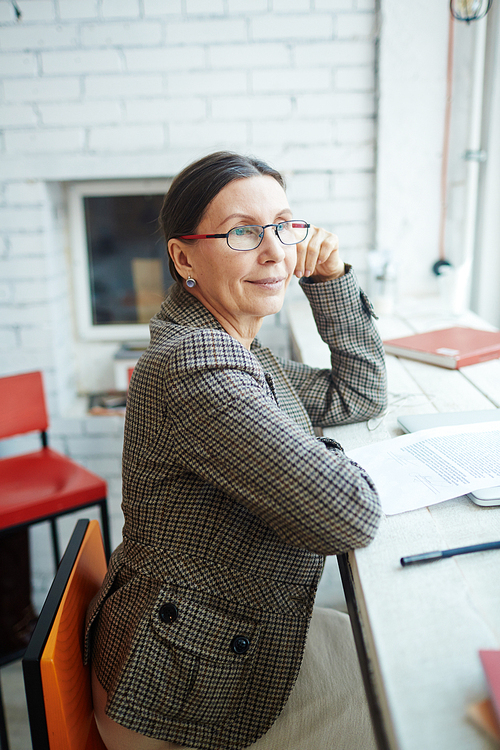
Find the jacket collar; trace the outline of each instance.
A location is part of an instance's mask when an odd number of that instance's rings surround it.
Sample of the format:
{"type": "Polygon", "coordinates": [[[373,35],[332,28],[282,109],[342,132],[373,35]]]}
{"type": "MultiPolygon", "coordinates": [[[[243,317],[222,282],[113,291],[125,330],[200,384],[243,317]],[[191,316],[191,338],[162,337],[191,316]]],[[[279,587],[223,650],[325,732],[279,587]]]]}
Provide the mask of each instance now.
{"type": "MultiPolygon", "coordinates": [[[[173,283],[159,311],[150,321],[150,331],[151,337],[161,329],[165,323],[173,323],[180,326],[191,328],[210,328],[226,332],[220,323],[198,299],[188,292],[179,283],[173,283]]],[[[261,345],[256,337],[251,346],[251,350],[260,349],[261,345]]]]}
{"type": "Polygon", "coordinates": [[[164,301],[159,311],[152,319],[150,323],[151,334],[156,327],[156,324],[162,322],[170,322],[179,325],[192,328],[212,328],[224,330],[219,322],[196,298],[177,283],[174,283],[170,288],[164,301]]]}

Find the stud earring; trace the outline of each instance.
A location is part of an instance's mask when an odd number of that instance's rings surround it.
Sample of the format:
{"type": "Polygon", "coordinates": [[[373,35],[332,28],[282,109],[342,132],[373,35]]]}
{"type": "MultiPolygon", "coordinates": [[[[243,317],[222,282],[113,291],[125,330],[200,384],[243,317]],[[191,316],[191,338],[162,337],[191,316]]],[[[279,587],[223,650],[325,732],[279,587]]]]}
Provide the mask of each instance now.
{"type": "Polygon", "coordinates": [[[191,277],[189,275],[186,281],[186,285],[190,288],[192,288],[196,286],[196,280],[192,278],[191,277]]]}

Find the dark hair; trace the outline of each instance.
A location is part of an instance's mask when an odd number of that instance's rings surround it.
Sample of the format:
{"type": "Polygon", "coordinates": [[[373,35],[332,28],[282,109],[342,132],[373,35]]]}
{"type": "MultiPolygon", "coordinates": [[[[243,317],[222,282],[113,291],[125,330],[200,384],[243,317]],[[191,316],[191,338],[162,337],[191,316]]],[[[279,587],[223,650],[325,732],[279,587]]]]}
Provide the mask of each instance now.
{"type": "MultiPolygon", "coordinates": [[[[280,173],[261,160],[225,151],[221,151],[206,156],[188,166],[178,174],[172,183],[165,197],[159,219],[160,226],[163,231],[168,251],[168,243],[171,238],[197,233],[197,228],[209,204],[226,185],[235,180],[262,175],[272,177],[285,189],[284,180],[280,173]]],[[[169,258],[170,273],[176,281],[182,282],[171,258],[169,258]]]]}

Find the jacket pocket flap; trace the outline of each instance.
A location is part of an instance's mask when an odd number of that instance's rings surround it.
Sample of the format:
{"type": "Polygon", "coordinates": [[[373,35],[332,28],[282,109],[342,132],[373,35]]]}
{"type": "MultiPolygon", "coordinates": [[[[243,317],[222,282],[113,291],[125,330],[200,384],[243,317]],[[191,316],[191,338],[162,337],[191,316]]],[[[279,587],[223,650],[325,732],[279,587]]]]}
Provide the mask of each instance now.
{"type": "Polygon", "coordinates": [[[151,624],[155,634],[168,644],[206,659],[248,659],[255,651],[258,639],[259,625],[255,620],[235,610],[234,606],[223,600],[216,600],[206,594],[186,589],[172,588],[162,588],[152,609],[151,624]]]}

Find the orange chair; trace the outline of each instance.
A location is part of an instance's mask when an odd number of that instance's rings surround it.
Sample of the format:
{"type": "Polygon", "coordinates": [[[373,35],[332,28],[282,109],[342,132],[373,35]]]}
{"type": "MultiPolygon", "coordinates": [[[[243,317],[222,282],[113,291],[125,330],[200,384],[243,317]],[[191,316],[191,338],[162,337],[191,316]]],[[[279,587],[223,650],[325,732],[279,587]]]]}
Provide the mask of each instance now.
{"type": "Polygon", "coordinates": [[[33,750],[106,750],[96,727],[92,703],[90,667],[83,664],[83,642],[85,615],[88,604],[101,585],[107,565],[98,521],[82,519],[77,523],[43,607],[36,627],[22,662],[33,750]]]}

